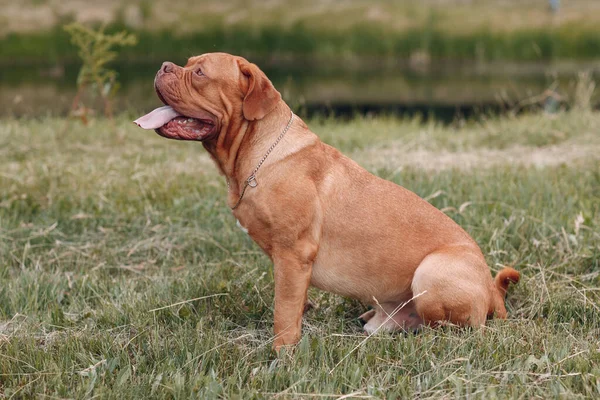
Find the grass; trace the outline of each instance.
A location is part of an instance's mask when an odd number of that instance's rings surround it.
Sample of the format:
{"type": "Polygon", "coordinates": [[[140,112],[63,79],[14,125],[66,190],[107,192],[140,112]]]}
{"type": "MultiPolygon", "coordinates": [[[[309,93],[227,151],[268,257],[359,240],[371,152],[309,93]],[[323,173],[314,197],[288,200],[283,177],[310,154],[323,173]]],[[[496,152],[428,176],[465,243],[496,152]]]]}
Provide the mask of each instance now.
{"type": "MultiPolygon", "coordinates": [[[[430,65],[431,60],[492,62],[497,61],[524,61],[595,60],[600,50],[599,30],[581,26],[570,25],[560,28],[532,29],[510,32],[492,32],[485,29],[467,34],[449,34],[434,26],[423,26],[396,33],[376,24],[362,23],[342,31],[331,31],[324,27],[313,30],[300,23],[287,27],[272,24],[256,27],[248,25],[227,26],[217,23],[211,23],[210,29],[178,35],[168,28],[162,31],[132,30],[139,39],[138,45],[128,50],[119,60],[123,62],[154,62],[167,59],[186,59],[191,56],[208,52],[221,51],[268,60],[288,60],[309,57],[321,63],[333,62],[339,64],[362,62],[368,66],[374,57],[378,60],[407,60],[417,66],[430,65]]],[[[67,37],[58,27],[48,32],[21,34],[12,34],[0,40],[3,49],[0,63],[6,66],[25,64],[45,65],[71,63],[76,62],[76,52],[67,37]]],[[[118,24],[109,26],[108,32],[120,31],[127,27],[118,24]]]]}
{"type": "Polygon", "coordinates": [[[310,56],[325,63],[355,62],[358,57],[367,65],[374,58],[411,60],[416,66],[436,60],[499,61],[594,60],[600,51],[600,8],[595,0],[575,0],[563,3],[558,14],[549,12],[547,0],[490,2],[486,1],[467,2],[455,0],[413,2],[352,0],[341,3],[318,0],[292,3],[279,1],[267,2],[240,0],[226,2],[210,0],[201,3],[186,1],[145,0],[125,3],[121,1],[109,0],[99,4],[74,0],[60,2],[34,1],[16,3],[5,6],[0,43],[2,49],[1,64],[8,65],[33,63],[42,64],[74,62],[76,53],[61,28],[64,23],[74,20],[112,25],[114,29],[125,28],[135,32],[139,38],[139,44],[120,60],[161,61],[165,59],[183,59],[193,55],[216,50],[272,60],[277,60],[310,56]]]}
{"type": "Polygon", "coordinates": [[[491,321],[484,330],[426,329],[418,335],[377,335],[358,347],[365,337],[356,318],[365,308],[355,301],[312,290],[309,297],[320,307],[305,315],[303,339],[294,352],[277,357],[271,351],[273,279],[269,260],[236,225],[225,203],[226,185],[199,144],[168,141],[133,127],[128,116],[118,117],[114,126],[99,118],[86,127],[76,122],[49,117],[38,119],[3,119],[0,128],[0,397],[13,398],[293,398],[412,398],[476,397],[481,398],[593,398],[600,395],[600,167],[600,114],[574,110],[552,116],[537,114],[450,127],[393,118],[359,119],[343,123],[328,119],[307,121],[317,133],[379,175],[410,188],[440,208],[467,229],[480,244],[493,272],[508,264],[521,271],[523,280],[508,293],[509,321],[491,321]],[[467,157],[481,157],[474,166],[464,162],[467,157]]]}

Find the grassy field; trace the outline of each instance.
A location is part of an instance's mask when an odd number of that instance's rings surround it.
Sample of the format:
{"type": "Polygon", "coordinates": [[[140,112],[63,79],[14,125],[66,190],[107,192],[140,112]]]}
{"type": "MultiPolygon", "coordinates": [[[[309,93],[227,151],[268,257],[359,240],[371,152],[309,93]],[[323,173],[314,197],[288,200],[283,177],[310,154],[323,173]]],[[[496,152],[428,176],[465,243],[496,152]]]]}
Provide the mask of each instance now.
{"type": "Polygon", "coordinates": [[[293,353],[276,357],[271,351],[273,279],[270,261],[237,226],[225,202],[226,185],[199,144],[169,141],[134,127],[128,116],[119,116],[114,125],[99,119],[86,128],[76,121],[51,118],[19,120],[5,119],[0,122],[0,397],[49,399],[68,398],[282,398],[598,398],[600,392],[600,114],[574,111],[551,116],[539,114],[448,127],[412,120],[381,118],[338,122],[331,120],[308,120],[314,131],[375,173],[417,192],[461,224],[479,242],[493,272],[508,264],[522,272],[522,282],[510,290],[507,302],[509,321],[491,321],[484,330],[427,329],[416,335],[379,335],[366,339],[356,318],[366,307],[354,301],[311,290],[310,297],[319,307],[305,315],[303,339],[293,353]]]}

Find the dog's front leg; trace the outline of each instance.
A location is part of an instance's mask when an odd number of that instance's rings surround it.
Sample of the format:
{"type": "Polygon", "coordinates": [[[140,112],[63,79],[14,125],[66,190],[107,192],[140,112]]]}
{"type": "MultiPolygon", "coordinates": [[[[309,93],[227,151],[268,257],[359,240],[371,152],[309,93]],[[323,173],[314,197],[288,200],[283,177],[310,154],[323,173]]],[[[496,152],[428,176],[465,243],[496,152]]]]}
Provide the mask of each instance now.
{"type": "Polygon", "coordinates": [[[275,339],[272,347],[278,352],[282,346],[295,344],[300,340],[302,316],[307,298],[307,291],[310,284],[312,269],[312,257],[303,257],[293,253],[286,253],[274,257],[275,304],[274,317],[274,329],[275,339]]]}

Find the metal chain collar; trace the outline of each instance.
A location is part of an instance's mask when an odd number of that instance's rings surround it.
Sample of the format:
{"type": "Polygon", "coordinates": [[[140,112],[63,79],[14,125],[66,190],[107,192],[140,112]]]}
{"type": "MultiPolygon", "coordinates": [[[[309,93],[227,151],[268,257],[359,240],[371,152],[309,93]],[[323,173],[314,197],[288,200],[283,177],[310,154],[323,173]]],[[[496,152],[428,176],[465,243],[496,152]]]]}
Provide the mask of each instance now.
{"type": "MultiPolygon", "coordinates": [[[[267,151],[258,164],[254,170],[246,180],[243,187],[239,198],[236,203],[231,209],[233,210],[237,208],[241,202],[246,190],[248,186],[253,188],[258,185],[256,178],[256,174],[267,158],[284,136],[291,126],[293,122],[294,118],[294,114],[292,111],[290,119],[287,125],[282,132],[271,146],[267,151]]],[[[229,180],[227,180],[228,191],[229,189],[229,180]]]]}

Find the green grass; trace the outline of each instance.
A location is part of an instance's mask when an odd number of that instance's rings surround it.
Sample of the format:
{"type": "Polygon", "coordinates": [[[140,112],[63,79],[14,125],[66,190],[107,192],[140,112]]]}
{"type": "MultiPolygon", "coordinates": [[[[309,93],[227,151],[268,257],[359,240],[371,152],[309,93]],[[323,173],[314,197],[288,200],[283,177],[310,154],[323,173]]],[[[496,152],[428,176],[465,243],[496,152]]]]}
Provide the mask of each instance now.
{"type": "MultiPolygon", "coordinates": [[[[573,25],[558,28],[526,29],[510,32],[494,32],[484,29],[475,32],[450,34],[434,26],[422,26],[399,32],[395,32],[375,24],[359,24],[342,31],[334,31],[324,28],[313,30],[300,23],[287,27],[276,25],[268,25],[256,27],[245,25],[230,26],[212,23],[210,28],[202,31],[177,35],[173,30],[167,29],[161,31],[131,30],[139,39],[139,43],[127,51],[118,59],[122,62],[156,62],[168,59],[186,59],[194,55],[218,51],[226,52],[268,60],[280,60],[299,59],[309,57],[322,63],[333,62],[337,64],[360,61],[368,66],[374,56],[379,60],[416,60],[425,56],[428,64],[431,60],[450,61],[476,61],[480,62],[509,61],[596,60],[600,51],[600,32],[596,29],[573,25]]],[[[1,39],[2,52],[0,63],[7,66],[18,64],[32,64],[50,65],[54,63],[75,63],[77,55],[67,36],[59,28],[46,32],[38,33],[12,34],[1,39]]],[[[127,28],[120,24],[109,27],[108,32],[120,31],[127,28]]]]}
{"type": "Polygon", "coordinates": [[[592,398],[600,396],[600,162],[600,114],[572,111],[552,116],[532,115],[453,127],[387,118],[359,119],[345,123],[328,120],[308,121],[313,130],[376,173],[419,193],[466,228],[481,246],[493,272],[503,265],[514,265],[522,274],[522,281],[510,291],[507,302],[509,321],[491,321],[484,330],[426,329],[418,335],[378,335],[366,341],[356,317],[365,309],[360,303],[311,289],[310,297],[320,307],[305,316],[302,341],[293,353],[277,357],[271,352],[273,279],[270,261],[237,226],[225,203],[226,185],[199,144],[169,141],[134,127],[127,116],[118,117],[114,126],[100,119],[85,127],[74,121],[51,118],[0,121],[0,397],[13,398],[283,398],[335,398],[345,394],[376,398],[518,398],[592,398]],[[463,163],[466,157],[481,157],[481,164],[473,167],[463,163]]]}

